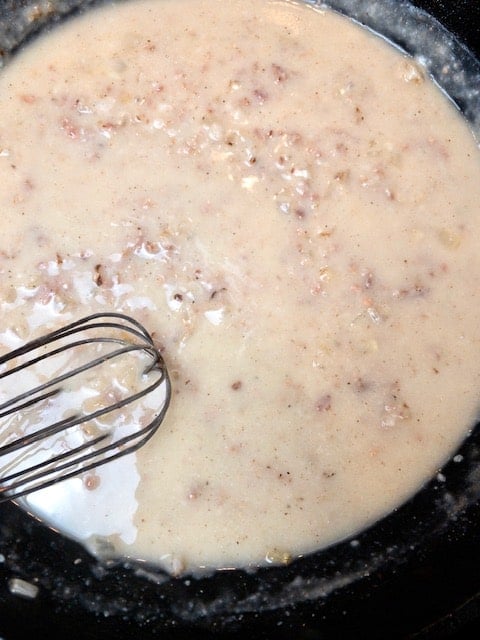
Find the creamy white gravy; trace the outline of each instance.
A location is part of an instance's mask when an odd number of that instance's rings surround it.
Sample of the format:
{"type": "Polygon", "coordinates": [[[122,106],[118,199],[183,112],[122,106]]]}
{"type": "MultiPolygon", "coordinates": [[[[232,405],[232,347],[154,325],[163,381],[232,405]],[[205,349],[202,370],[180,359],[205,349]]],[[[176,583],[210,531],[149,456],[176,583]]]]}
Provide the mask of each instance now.
{"type": "Polygon", "coordinates": [[[0,208],[3,214],[0,247],[1,343],[5,351],[38,334],[92,311],[118,310],[133,315],[153,333],[172,372],[174,395],[163,427],[142,451],[91,474],[29,497],[27,507],[97,551],[150,560],[176,573],[191,569],[283,562],[356,533],[408,499],[438,469],[468,432],[477,415],[480,366],[479,152],[465,122],[414,61],[334,12],[274,0],[138,0],[93,11],[62,26],[18,55],[0,76],[0,208]]]}

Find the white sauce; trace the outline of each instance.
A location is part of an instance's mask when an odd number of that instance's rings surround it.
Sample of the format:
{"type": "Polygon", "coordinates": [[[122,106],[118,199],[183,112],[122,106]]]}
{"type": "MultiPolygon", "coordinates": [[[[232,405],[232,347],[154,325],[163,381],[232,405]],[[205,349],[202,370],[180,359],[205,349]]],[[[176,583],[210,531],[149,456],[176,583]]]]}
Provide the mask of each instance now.
{"type": "Polygon", "coordinates": [[[60,28],[18,56],[0,76],[0,205],[4,220],[0,248],[1,341],[5,351],[39,333],[92,311],[118,310],[135,316],[157,337],[173,377],[174,395],[165,423],[152,441],[136,454],[98,470],[94,491],[82,477],[29,497],[27,506],[97,551],[151,560],[176,573],[191,569],[282,562],[352,535],[398,506],[434,474],[468,432],[477,414],[480,377],[480,327],[476,319],[480,292],[480,254],[478,250],[479,152],[467,125],[416,63],[338,14],[274,0],[141,0],[93,11],[60,28]]]}

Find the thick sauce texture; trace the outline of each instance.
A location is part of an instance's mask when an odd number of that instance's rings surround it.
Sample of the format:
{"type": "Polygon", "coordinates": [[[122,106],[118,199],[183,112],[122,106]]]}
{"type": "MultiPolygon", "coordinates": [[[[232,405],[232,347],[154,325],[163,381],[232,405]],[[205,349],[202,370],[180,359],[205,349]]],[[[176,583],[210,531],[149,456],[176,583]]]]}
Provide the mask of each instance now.
{"type": "Polygon", "coordinates": [[[475,423],[480,385],[480,256],[479,245],[480,160],[476,141],[460,115],[416,63],[377,37],[333,12],[277,0],[138,0],[91,11],[62,26],[18,55],[0,75],[0,278],[1,342],[4,352],[37,334],[90,312],[117,310],[134,316],[153,333],[171,372],[174,395],[163,427],[147,445],[128,460],[32,496],[29,503],[66,531],[99,551],[151,560],[176,573],[199,568],[283,562],[354,534],[408,499],[440,467],[475,423]]]}

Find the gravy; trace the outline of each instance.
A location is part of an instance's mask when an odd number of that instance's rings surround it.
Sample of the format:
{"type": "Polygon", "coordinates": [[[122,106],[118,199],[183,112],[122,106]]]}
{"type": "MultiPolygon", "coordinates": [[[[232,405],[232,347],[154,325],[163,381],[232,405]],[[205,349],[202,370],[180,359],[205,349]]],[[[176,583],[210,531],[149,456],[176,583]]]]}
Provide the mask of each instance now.
{"type": "Polygon", "coordinates": [[[415,61],[335,12],[291,2],[270,0],[137,0],[94,10],[65,24],[18,55],[0,75],[0,202],[3,230],[0,240],[0,343],[5,351],[40,333],[91,312],[117,310],[134,316],[153,333],[173,377],[173,399],[163,427],[141,451],[95,472],[27,497],[28,507],[97,553],[146,559],[177,573],[202,568],[281,563],[355,534],[401,504],[430,478],[467,434],[477,415],[480,377],[480,254],[478,250],[480,186],[478,146],[465,122],[415,61]]]}

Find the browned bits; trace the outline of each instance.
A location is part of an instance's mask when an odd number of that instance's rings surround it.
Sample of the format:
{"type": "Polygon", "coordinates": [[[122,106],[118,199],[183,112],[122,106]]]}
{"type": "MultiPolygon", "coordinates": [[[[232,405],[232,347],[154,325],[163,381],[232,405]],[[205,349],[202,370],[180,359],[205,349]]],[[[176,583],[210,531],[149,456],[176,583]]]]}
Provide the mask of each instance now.
{"type": "Polygon", "coordinates": [[[214,289],[210,295],[210,299],[212,300],[219,294],[227,290],[226,287],[222,287],[218,289],[214,289]]]}
{"type": "Polygon", "coordinates": [[[97,475],[93,473],[86,475],[83,480],[84,485],[86,489],[92,491],[96,489],[100,486],[100,477],[97,475]]]}
{"type": "Polygon", "coordinates": [[[330,394],[326,394],[320,398],[316,404],[316,410],[320,412],[328,411],[331,409],[332,403],[331,404],[332,399],[330,394]]]}
{"type": "Polygon", "coordinates": [[[412,286],[394,290],[391,296],[397,299],[414,298],[418,298],[426,296],[429,292],[429,288],[423,285],[421,282],[417,281],[412,286]]]}
{"type": "Polygon", "coordinates": [[[322,472],[322,476],[327,479],[329,479],[335,476],[336,474],[336,472],[334,471],[328,470],[330,471],[326,471],[322,472]]]}
{"type": "Polygon", "coordinates": [[[253,93],[254,96],[256,100],[259,104],[263,104],[264,102],[268,100],[269,96],[267,92],[265,90],[261,89],[255,89],[253,93]]]}
{"type": "Polygon", "coordinates": [[[365,117],[360,107],[356,106],[355,109],[355,123],[358,124],[359,124],[364,121],[365,117]]]}
{"type": "Polygon", "coordinates": [[[353,383],[353,388],[357,393],[361,393],[367,391],[370,387],[370,383],[362,378],[363,377],[358,377],[353,383]]]}
{"type": "Polygon", "coordinates": [[[187,496],[188,500],[194,500],[198,499],[201,495],[202,493],[202,489],[200,486],[196,485],[189,489],[187,496]]]}
{"type": "Polygon", "coordinates": [[[374,277],[372,272],[367,272],[363,277],[363,287],[364,289],[368,289],[372,287],[374,283],[374,277]]]}
{"type": "Polygon", "coordinates": [[[100,287],[103,283],[103,279],[101,271],[102,271],[102,266],[101,264],[97,264],[94,268],[94,274],[93,279],[96,285],[100,287]]]}
{"type": "Polygon", "coordinates": [[[154,254],[158,253],[160,250],[160,246],[158,242],[155,242],[148,240],[143,244],[147,253],[154,254]]]}
{"type": "Polygon", "coordinates": [[[78,139],[80,136],[80,128],[76,125],[68,118],[64,118],[61,123],[61,128],[69,138],[74,139],[78,139]]]}
{"type": "Polygon", "coordinates": [[[341,171],[337,171],[334,175],[334,180],[338,181],[339,182],[346,182],[350,175],[350,171],[348,170],[339,170],[341,171]]]}
{"type": "Polygon", "coordinates": [[[203,481],[193,482],[189,488],[187,492],[187,501],[194,501],[202,497],[203,493],[208,489],[210,482],[207,480],[203,481]]]}
{"type": "Polygon", "coordinates": [[[398,422],[409,420],[412,418],[412,413],[410,407],[401,394],[401,390],[398,381],[395,381],[391,386],[390,392],[385,399],[381,421],[381,426],[386,428],[395,427],[398,422]]]}
{"type": "Polygon", "coordinates": [[[30,94],[21,94],[19,97],[21,101],[27,104],[32,104],[36,101],[36,97],[34,95],[30,94]]]}
{"type": "Polygon", "coordinates": [[[280,65],[276,63],[272,63],[271,68],[272,73],[274,77],[274,82],[279,84],[285,81],[290,77],[286,69],[280,65]]]}

